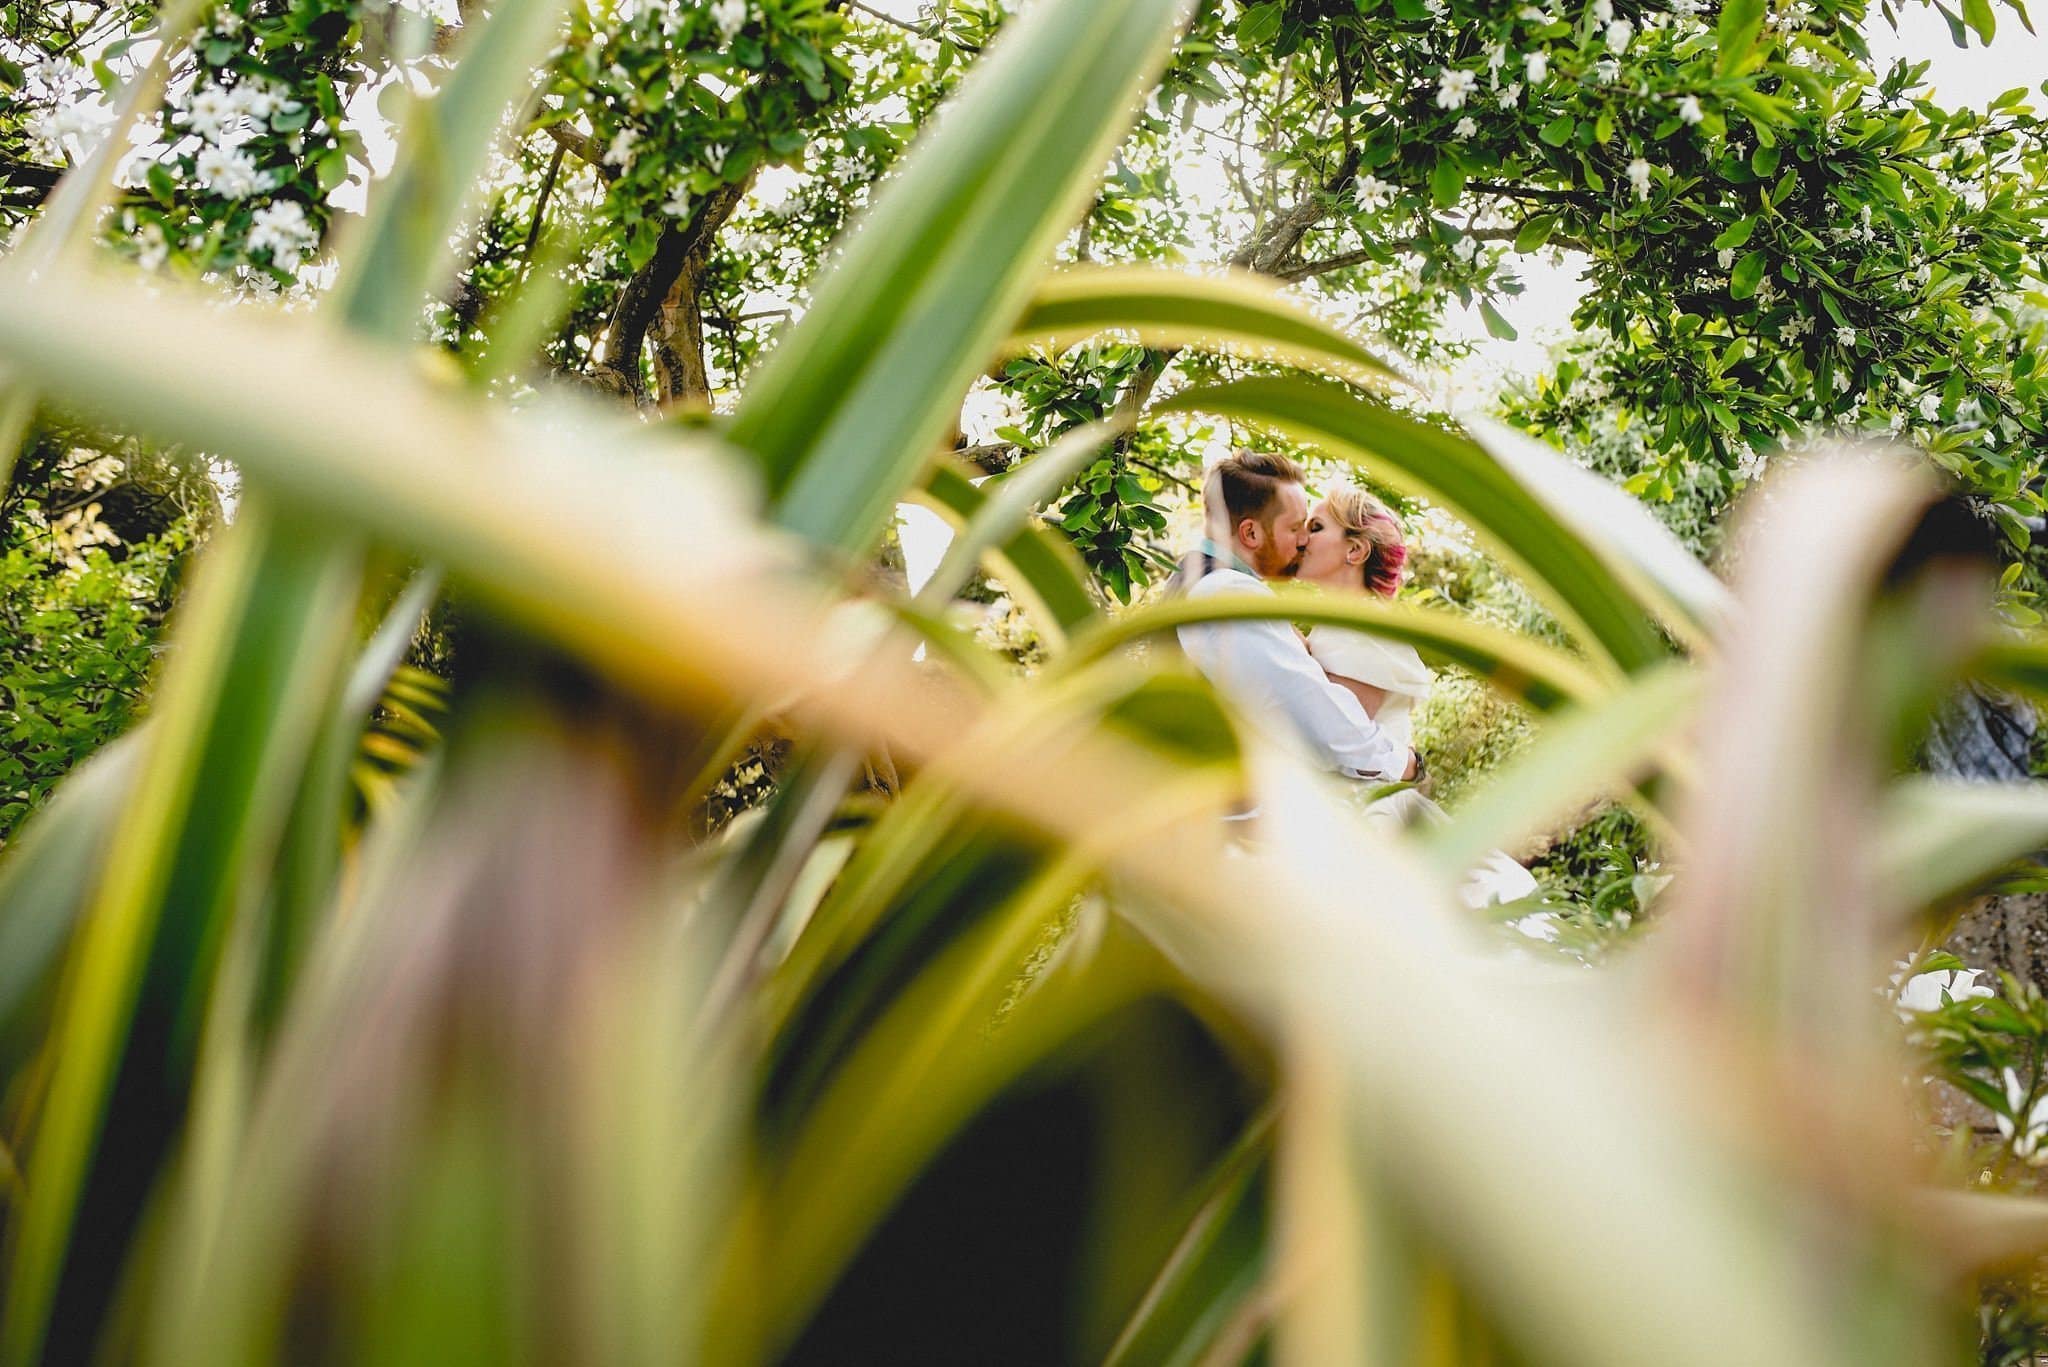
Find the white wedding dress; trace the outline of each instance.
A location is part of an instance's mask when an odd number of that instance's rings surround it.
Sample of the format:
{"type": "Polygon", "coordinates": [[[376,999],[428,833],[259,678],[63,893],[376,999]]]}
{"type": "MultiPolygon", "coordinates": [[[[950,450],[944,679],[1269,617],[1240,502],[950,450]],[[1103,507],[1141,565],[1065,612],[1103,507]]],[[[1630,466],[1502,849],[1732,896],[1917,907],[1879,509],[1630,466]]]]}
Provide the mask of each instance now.
{"type": "MultiPolygon", "coordinates": [[[[1319,625],[1307,636],[1310,653],[1327,673],[1386,691],[1386,696],[1373,720],[1402,751],[1412,746],[1413,711],[1426,700],[1434,681],[1432,673],[1413,647],[1348,629],[1319,625]]],[[[1465,874],[1458,889],[1462,900],[1475,909],[1515,901],[1536,893],[1538,885],[1532,875],[1504,851],[1493,851],[1465,874]]],[[[1450,819],[1438,804],[1411,788],[1374,803],[1368,813],[1406,826],[1418,821],[1442,822],[1450,819]]]]}

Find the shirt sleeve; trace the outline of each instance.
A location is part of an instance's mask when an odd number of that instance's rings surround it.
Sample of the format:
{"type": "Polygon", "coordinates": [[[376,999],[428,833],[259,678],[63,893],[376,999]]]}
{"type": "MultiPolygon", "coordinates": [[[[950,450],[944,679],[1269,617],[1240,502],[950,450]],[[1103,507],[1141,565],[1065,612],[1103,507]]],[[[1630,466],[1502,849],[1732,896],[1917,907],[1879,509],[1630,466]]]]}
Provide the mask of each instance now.
{"type": "Polygon", "coordinates": [[[1181,629],[1182,644],[1192,660],[1221,690],[1255,715],[1283,715],[1321,763],[1351,777],[1389,781],[1401,778],[1409,756],[1373,721],[1353,694],[1331,681],[1296,632],[1283,621],[1210,623],[1181,629]]]}

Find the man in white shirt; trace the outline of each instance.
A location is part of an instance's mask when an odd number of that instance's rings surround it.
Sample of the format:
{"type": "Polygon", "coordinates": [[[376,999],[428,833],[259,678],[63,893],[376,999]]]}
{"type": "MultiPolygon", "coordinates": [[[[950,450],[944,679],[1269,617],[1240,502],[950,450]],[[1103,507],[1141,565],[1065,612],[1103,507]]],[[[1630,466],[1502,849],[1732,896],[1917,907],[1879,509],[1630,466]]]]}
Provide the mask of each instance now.
{"type": "MultiPolygon", "coordinates": [[[[1418,771],[1417,755],[1387,738],[1350,691],[1330,681],[1289,622],[1271,620],[1210,623],[1179,627],[1176,633],[1185,655],[1256,725],[1271,726],[1281,716],[1317,762],[1348,777],[1379,782],[1414,779],[1418,771]]],[[[1213,468],[1203,486],[1207,538],[1175,577],[1191,600],[1232,593],[1273,593],[1263,580],[1290,576],[1307,543],[1308,506],[1303,467],[1287,457],[1239,450],[1213,468]]]]}

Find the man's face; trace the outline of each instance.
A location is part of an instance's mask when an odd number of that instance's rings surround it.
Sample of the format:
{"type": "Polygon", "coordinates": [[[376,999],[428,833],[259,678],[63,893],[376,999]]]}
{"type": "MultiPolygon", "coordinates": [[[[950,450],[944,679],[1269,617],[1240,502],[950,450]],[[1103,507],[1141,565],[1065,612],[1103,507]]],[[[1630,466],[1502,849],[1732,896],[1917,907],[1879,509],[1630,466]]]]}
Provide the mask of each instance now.
{"type": "Polygon", "coordinates": [[[1304,489],[1299,484],[1282,484],[1279,489],[1263,523],[1248,519],[1240,525],[1240,538],[1248,561],[1262,578],[1290,577],[1298,567],[1307,539],[1308,506],[1304,489]]]}

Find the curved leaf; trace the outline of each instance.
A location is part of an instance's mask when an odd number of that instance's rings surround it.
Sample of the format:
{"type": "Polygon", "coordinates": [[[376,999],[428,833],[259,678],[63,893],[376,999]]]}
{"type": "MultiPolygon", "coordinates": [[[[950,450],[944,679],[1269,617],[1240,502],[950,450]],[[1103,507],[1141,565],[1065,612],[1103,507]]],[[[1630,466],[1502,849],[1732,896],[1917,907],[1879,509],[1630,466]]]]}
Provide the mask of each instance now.
{"type": "Polygon", "coordinates": [[[1073,670],[1134,641],[1185,625],[1221,621],[1286,620],[1302,624],[1348,627],[1408,643],[1432,658],[1470,670],[1507,695],[1544,711],[1606,695],[1612,685],[1576,660],[1544,644],[1462,616],[1356,595],[1337,596],[1282,584],[1271,594],[1220,594],[1200,599],[1174,598],[1107,619],[1075,642],[1059,668],[1073,670]]]}
{"type": "MultiPolygon", "coordinates": [[[[1097,621],[1102,615],[1100,602],[1091,588],[1087,569],[1066,538],[1039,525],[1025,525],[988,553],[993,572],[1026,606],[1038,623],[1040,634],[1056,647],[1064,645],[1067,635],[1097,621]]],[[[952,463],[942,462],[933,467],[922,490],[921,499],[964,525],[971,523],[989,497],[952,463]]]]}
{"type": "Polygon", "coordinates": [[[1108,330],[1132,334],[1148,345],[1167,347],[1205,345],[1367,381],[1407,383],[1400,371],[1284,291],[1280,283],[1244,270],[1205,275],[1137,266],[1070,266],[1050,274],[1040,285],[1029,310],[1015,328],[1007,349],[1014,352],[1036,345],[1062,349],[1108,330]]]}
{"type": "Polygon", "coordinates": [[[1118,423],[1090,423],[1064,434],[1050,446],[1027,457],[982,488],[986,500],[954,538],[926,585],[919,591],[918,601],[929,608],[949,601],[966,582],[983,553],[1007,542],[1118,434],[1118,423]]]}
{"type": "Polygon", "coordinates": [[[1678,735],[1690,727],[1704,685],[1696,667],[1676,662],[1646,673],[1609,696],[1554,714],[1534,741],[1467,799],[1448,824],[1429,831],[1424,841],[1430,861],[1445,877],[1454,877],[1495,849],[1513,849],[1521,840],[1604,794],[1620,791],[1650,767],[1678,735]]]}
{"type": "Polygon", "coordinates": [[[1655,616],[1660,624],[1691,646],[1701,647],[1726,626],[1735,606],[1727,586],[1699,561],[1636,500],[1605,479],[1563,457],[1539,441],[1482,413],[1460,414],[1461,424],[1509,473],[1585,543],[1655,616]]]}
{"type": "Polygon", "coordinates": [[[1876,848],[1883,867],[1879,878],[1903,906],[1916,910],[1941,906],[1978,888],[2010,863],[2048,848],[2048,784],[1967,783],[1923,777],[1897,779],[1884,794],[1881,817],[1884,826],[1876,848]]]}

